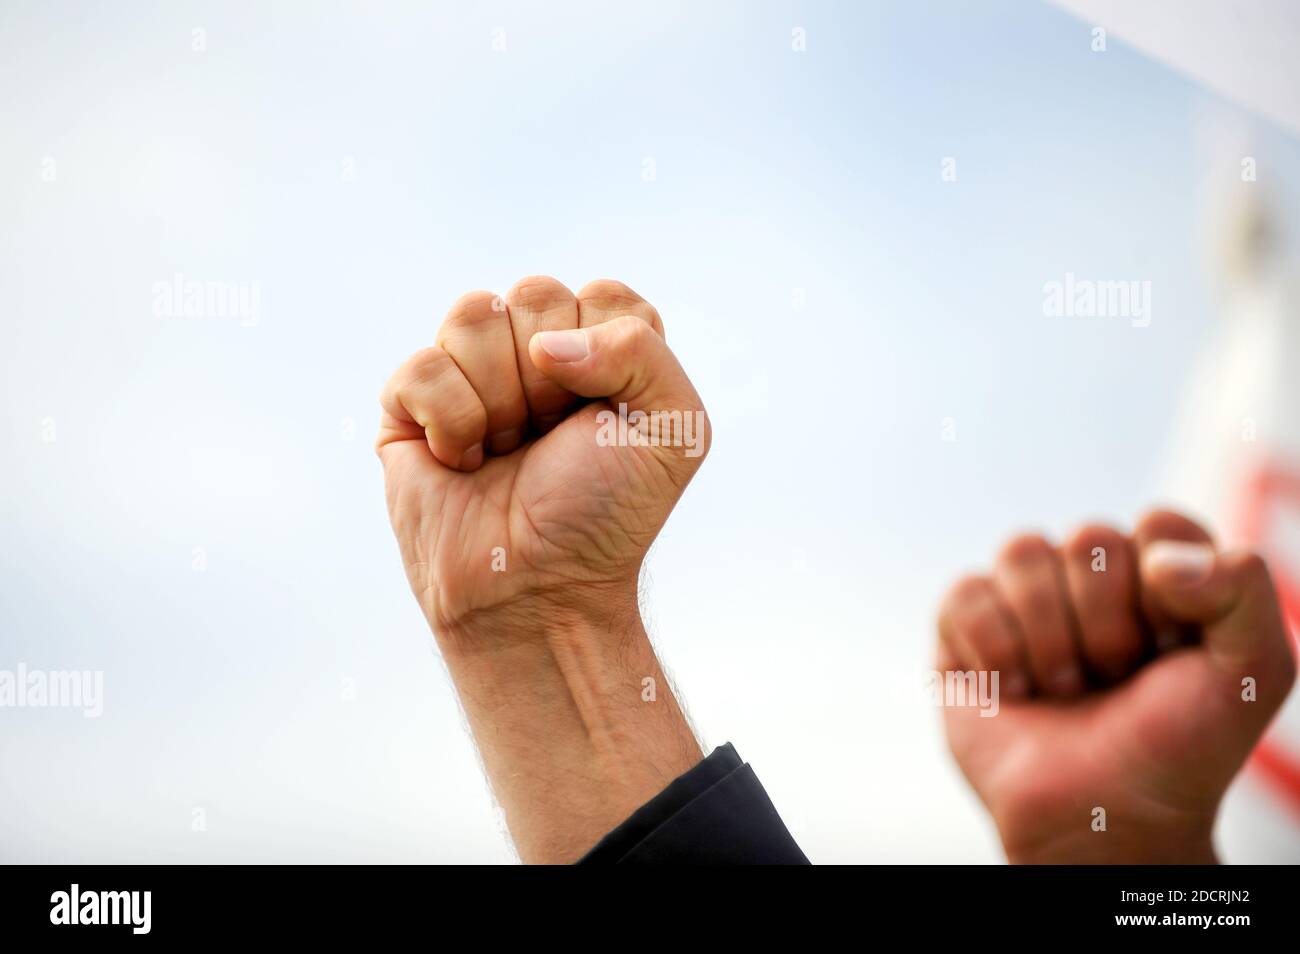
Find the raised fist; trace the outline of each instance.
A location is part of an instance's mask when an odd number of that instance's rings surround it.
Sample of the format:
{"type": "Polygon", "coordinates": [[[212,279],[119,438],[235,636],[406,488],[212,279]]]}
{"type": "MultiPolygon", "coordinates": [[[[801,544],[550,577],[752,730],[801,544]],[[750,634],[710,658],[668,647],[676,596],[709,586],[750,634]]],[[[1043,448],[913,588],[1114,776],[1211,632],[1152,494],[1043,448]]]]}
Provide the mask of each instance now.
{"type": "Polygon", "coordinates": [[[396,372],[381,393],[383,416],[376,447],[384,466],[388,507],[412,588],[439,637],[472,637],[482,628],[501,635],[500,621],[536,611],[578,612],[634,608],[641,560],[708,450],[710,435],[701,400],[666,343],[656,309],[619,281],[595,281],[576,295],[552,278],[532,277],[520,281],[502,298],[489,292],[471,292],[452,305],[433,346],[417,352],[396,372]]]}
{"type": "Polygon", "coordinates": [[[1132,538],[1102,526],[1084,527],[1059,548],[1036,536],[1016,537],[1002,549],[991,575],[964,578],[949,591],[940,609],[938,672],[999,671],[999,704],[994,717],[984,717],[978,707],[948,705],[944,712],[948,741],[962,770],[995,819],[1009,860],[1029,862],[1212,862],[1211,832],[1220,798],[1295,681],[1296,665],[1267,568],[1258,555],[1217,551],[1204,529],[1178,514],[1157,510],[1140,521],[1132,538]]]}

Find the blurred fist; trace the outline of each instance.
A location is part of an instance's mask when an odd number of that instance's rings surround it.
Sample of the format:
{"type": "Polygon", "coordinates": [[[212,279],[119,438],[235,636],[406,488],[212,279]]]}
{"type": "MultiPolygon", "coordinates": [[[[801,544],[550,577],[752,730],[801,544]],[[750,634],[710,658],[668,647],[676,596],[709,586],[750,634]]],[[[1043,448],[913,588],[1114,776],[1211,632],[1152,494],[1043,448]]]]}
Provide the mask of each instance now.
{"type": "Polygon", "coordinates": [[[466,294],[451,307],[433,346],[415,353],[394,375],[381,394],[383,414],[376,448],[384,466],[388,507],[411,586],[439,636],[482,628],[500,636],[503,619],[533,626],[548,609],[635,608],[637,579],[643,557],[707,451],[710,435],[701,400],[665,342],[659,313],[628,287],[615,281],[593,281],[575,295],[553,278],[523,278],[502,298],[485,291],[466,294]]]}
{"type": "Polygon", "coordinates": [[[1220,798],[1294,683],[1296,666],[1267,567],[1255,554],[1217,551],[1204,529],[1176,513],[1156,511],[1141,520],[1132,538],[1103,526],[1084,527],[1059,548],[1034,535],[1015,538],[1003,548],[990,575],[964,578],[949,591],[940,610],[938,668],[942,672],[997,671],[1000,701],[995,717],[983,718],[978,708],[947,706],[944,713],[948,742],[963,772],[994,817],[1010,860],[1032,862],[1212,862],[1211,829],[1220,798]]]}

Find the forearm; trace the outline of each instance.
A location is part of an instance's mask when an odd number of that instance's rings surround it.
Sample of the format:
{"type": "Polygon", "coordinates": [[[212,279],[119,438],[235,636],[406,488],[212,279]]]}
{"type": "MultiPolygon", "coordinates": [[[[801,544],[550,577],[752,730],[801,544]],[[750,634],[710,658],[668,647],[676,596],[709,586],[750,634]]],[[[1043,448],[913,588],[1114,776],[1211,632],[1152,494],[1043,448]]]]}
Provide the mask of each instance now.
{"type": "Polygon", "coordinates": [[[472,621],[468,628],[439,632],[439,642],[490,781],[522,860],[531,863],[567,863],[575,860],[674,779],[701,761],[703,754],[663,674],[633,602],[632,606],[580,610],[552,605],[516,607],[511,613],[472,621]]]}

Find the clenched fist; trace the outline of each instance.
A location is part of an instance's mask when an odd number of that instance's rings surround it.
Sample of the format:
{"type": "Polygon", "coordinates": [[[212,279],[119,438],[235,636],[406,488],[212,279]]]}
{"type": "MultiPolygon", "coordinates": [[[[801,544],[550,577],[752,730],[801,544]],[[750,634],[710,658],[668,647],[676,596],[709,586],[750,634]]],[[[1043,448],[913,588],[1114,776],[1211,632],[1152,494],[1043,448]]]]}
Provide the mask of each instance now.
{"type": "Polygon", "coordinates": [[[638,573],[644,555],[708,449],[709,434],[701,400],[666,343],[658,311],[625,285],[612,281],[593,281],[575,295],[553,278],[523,278],[502,298],[485,291],[466,294],[450,309],[433,346],[415,353],[390,379],[381,397],[383,415],[377,446],[384,465],[389,510],[410,582],[434,630],[444,637],[472,636],[478,622],[493,627],[527,605],[534,614],[549,605],[582,613],[586,607],[634,606],[638,573]]]}
{"type": "Polygon", "coordinates": [[[1219,799],[1294,683],[1296,668],[1284,623],[1265,564],[1254,554],[1218,551],[1202,528],[1176,513],[1156,511],[1141,520],[1132,538],[1102,526],[1085,527],[1059,548],[1034,535],[1016,538],[1002,550],[991,575],[964,578],[949,591],[940,610],[939,671],[998,670],[1001,700],[997,715],[985,719],[976,708],[947,707],[944,714],[948,740],[960,767],[994,817],[1010,860],[1031,862],[1149,862],[1212,861],[1211,833],[1219,799]]]}
{"type": "Polygon", "coordinates": [[[657,310],[620,282],[598,280],[575,295],[553,278],[520,280],[502,299],[486,291],[467,294],[452,307],[433,345],[411,356],[384,388],[377,450],[383,462],[388,506],[408,578],[435,634],[520,857],[529,862],[571,862],[703,757],[699,745],[666,680],[639,617],[637,579],[646,552],[708,450],[710,434],[701,400],[666,344],[657,310]]]}

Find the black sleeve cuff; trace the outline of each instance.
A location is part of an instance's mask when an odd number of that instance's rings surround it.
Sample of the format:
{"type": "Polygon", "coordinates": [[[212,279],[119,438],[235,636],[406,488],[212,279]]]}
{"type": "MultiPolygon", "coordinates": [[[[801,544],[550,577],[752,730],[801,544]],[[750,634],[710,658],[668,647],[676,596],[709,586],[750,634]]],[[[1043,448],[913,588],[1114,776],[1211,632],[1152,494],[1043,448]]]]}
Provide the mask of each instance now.
{"type": "Polygon", "coordinates": [[[728,742],[671,784],[603,838],[578,864],[608,864],[615,863],[723,865],[730,864],[809,864],[787,830],[751,767],[743,763],[733,746],[728,742]]]}

